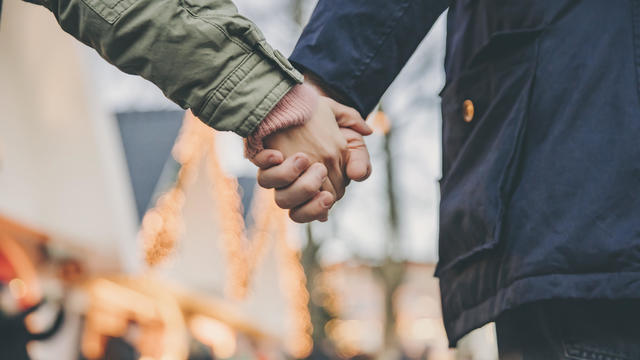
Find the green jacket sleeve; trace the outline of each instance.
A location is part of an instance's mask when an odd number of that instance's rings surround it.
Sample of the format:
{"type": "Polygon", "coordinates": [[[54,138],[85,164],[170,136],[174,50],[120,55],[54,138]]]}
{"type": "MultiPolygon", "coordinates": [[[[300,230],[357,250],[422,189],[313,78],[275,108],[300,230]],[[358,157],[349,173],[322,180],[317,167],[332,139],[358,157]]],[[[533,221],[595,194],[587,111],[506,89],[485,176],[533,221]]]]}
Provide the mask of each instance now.
{"type": "Polygon", "coordinates": [[[64,30],[97,51],[105,59],[127,73],[140,75],[157,85],[166,96],[184,108],[188,108],[204,122],[215,129],[233,131],[242,136],[247,136],[278,102],[302,77],[282,54],[268,45],[259,29],[249,20],[239,15],[231,0],[27,0],[45,6],[51,10],[64,30]]]}

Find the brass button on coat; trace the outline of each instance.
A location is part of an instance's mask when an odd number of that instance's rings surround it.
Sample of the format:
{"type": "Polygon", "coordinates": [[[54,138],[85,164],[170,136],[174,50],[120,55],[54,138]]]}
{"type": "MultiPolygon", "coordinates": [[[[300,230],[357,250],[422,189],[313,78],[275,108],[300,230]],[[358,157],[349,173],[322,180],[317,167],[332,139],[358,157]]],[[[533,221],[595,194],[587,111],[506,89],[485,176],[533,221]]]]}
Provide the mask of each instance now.
{"type": "Polygon", "coordinates": [[[475,110],[474,109],[474,105],[472,101],[468,99],[463,102],[463,118],[465,122],[471,122],[473,119],[475,110]]]}

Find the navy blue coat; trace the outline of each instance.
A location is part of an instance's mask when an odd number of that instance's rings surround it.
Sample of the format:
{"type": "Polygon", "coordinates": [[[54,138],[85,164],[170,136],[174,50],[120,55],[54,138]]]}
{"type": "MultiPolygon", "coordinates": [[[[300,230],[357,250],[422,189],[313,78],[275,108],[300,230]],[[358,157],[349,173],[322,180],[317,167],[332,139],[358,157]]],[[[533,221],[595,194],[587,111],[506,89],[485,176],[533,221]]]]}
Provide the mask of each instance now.
{"type": "Polygon", "coordinates": [[[446,85],[441,93],[443,122],[443,175],[441,185],[439,264],[436,273],[440,281],[445,326],[452,345],[467,332],[496,318],[503,311],[530,302],[548,299],[640,299],[640,0],[525,0],[519,1],[497,0],[321,0],[290,59],[301,69],[314,73],[365,115],[370,112],[440,13],[449,6],[446,60],[446,85]],[[470,122],[465,121],[465,100],[471,100],[475,111],[470,122]]]}

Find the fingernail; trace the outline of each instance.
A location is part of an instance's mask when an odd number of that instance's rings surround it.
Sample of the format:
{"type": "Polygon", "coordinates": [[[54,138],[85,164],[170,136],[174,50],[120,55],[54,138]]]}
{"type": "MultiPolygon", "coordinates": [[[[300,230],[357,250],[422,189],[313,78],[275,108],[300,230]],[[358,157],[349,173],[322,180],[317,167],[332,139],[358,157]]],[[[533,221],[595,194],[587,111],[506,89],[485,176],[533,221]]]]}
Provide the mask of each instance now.
{"type": "Polygon", "coordinates": [[[301,157],[295,160],[295,166],[297,169],[297,170],[301,171],[305,170],[307,164],[307,160],[305,158],[301,157]]]}
{"type": "Polygon", "coordinates": [[[325,208],[330,208],[333,203],[333,201],[330,197],[326,197],[326,195],[321,201],[321,205],[325,208]]]}

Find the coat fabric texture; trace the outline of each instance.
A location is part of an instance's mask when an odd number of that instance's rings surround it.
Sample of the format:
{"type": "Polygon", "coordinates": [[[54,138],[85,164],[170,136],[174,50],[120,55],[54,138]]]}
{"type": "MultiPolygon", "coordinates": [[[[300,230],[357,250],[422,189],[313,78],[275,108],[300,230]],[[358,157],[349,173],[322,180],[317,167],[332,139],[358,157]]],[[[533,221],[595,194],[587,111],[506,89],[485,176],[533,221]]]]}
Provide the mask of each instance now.
{"type": "Polygon", "coordinates": [[[370,112],[436,19],[447,8],[446,84],[441,93],[442,120],[443,172],[441,182],[439,258],[436,274],[440,279],[444,321],[451,345],[471,330],[497,318],[504,311],[537,301],[552,299],[640,299],[640,0],[456,0],[448,1],[428,0],[320,0],[290,59],[301,70],[311,72],[365,115],[370,112]]]}
{"type": "Polygon", "coordinates": [[[189,109],[205,123],[218,130],[233,131],[244,137],[248,136],[293,86],[302,82],[302,76],[280,52],[269,45],[260,31],[251,21],[239,15],[231,0],[25,0],[45,7],[53,13],[63,30],[94,49],[106,60],[124,72],[141,76],[157,85],[167,97],[185,109],[189,109]]]}

